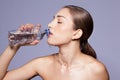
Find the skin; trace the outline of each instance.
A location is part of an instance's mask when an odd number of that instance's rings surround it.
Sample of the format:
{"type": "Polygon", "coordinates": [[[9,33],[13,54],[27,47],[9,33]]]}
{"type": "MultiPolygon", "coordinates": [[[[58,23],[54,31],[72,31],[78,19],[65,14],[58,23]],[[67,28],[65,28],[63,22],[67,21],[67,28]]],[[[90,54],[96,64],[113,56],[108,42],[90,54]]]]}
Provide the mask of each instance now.
{"type": "MultiPolygon", "coordinates": [[[[67,8],[62,8],[53,18],[53,19],[48,25],[52,34],[49,35],[48,40],[47,39],[48,44],[56,46],[59,48],[59,52],[54,54],[38,58],[32,60],[26,64],[19,68],[6,72],[8,66],[10,62],[20,47],[19,45],[15,45],[12,49],[9,45],[0,57],[0,76],[0,80],[27,80],[31,78],[36,75],[42,76],[43,80],[109,80],[107,71],[104,65],[99,61],[95,59],[90,56],[84,54],[80,51],[79,46],[80,48],[79,42],[78,40],[74,40],[80,38],[82,34],[82,30],[78,29],[79,30],[73,30],[73,24],[72,17],[67,8]],[[4,66],[1,66],[2,65],[4,66]]],[[[34,24],[28,24],[20,27],[20,30],[29,29],[34,26],[32,25],[34,24]]],[[[30,45],[35,45],[39,43],[40,42],[36,40],[29,44],[30,45]]]]}

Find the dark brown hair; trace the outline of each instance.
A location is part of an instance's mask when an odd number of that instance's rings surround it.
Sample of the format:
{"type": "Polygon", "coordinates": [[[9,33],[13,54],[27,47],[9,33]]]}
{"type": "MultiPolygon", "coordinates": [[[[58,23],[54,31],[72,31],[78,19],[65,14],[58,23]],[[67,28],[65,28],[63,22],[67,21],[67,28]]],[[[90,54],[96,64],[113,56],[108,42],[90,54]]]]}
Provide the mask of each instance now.
{"type": "Polygon", "coordinates": [[[76,6],[72,5],[69,5],[62,7],[65,8],[69,9],[70,13],[71,14],[73,19],[74,27],[75,30],[80,29],[84,32],[83,33],[79,40],[80,42],[80,49],[82,53],[83,51],[83,53],[91,56],[95,58],[97,58],[96,54],[94,50],[90,45],[88,42],[88,38],[89,38],[93,31],[93,20],[89,12],[81,7],[76,6]]]}

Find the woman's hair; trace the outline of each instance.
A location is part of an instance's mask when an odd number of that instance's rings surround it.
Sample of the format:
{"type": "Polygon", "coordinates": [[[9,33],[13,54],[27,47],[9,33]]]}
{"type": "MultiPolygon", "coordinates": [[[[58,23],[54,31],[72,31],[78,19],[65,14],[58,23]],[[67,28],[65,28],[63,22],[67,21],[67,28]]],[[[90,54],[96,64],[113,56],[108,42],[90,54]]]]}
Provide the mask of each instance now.
{"type": "Polygon", "coordinates": [[[75,30],[80,29],[84,32],[83,33],[79,40],[80,42],[80,49],[82,53],[83,51],[83,53],[91,56],[95,58],[97,58],[96,54],[94,50],[90,45],[88,42],[88,38],[89,38],[93,31],[93,20],[90,14],[89,13],[89,12],[82,8],[77,6],[72,5],[69,5],[62,7],[65,8],[69,9],[70,13],[71,14],[73,19],[74,27],[75,30]]]}

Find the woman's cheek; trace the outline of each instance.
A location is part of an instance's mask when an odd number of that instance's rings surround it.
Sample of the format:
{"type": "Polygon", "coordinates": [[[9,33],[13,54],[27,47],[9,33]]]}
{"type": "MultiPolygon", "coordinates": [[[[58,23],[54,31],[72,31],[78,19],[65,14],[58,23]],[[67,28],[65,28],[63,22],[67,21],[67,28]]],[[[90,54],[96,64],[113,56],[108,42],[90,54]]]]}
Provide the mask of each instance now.
{"type": "Polygon", "coordinates": [[[47,39],[47,43],[50,45],[56,46],[61,44],[62,40],[59,36],[58,38],[56,37],[50,37],[47,39]]]}
{"type": "Polygon", "coordinates": [[[60,37],[54,38],[50,37],[52,38],[48,38],[47,42],[49,43],[47,44],[54,46],[58,46],[69,43],[71,40],[71,38],[67,36],[63,36],[65,37],[60,37]]]}

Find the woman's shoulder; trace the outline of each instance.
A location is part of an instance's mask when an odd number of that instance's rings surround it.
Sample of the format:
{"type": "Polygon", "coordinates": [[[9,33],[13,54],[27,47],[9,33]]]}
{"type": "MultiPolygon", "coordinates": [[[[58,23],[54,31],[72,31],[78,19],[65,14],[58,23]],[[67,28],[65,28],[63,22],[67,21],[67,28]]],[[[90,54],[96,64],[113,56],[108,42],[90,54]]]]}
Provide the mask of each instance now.
{"type": "Polygon", "coordinates": [[[44,74],[48,74],[50,71],[48,70],[51,70],[52,66],[54,63],[54,54],[50,54],[52,55],[42,56],[38,57],[33,59],[24,65],[25,67],[26,65],[28,69],[29,68],[33,70],[34,68],[34,70],[38,75],[43,76],[44,74]]]}
{"type": "Polygon", "coordinates": [[[88,65],[91,70],[92,68],[92,71],[98,72],[103,71],[107,68],[105,66],[101,61],[94,59],[96,60],[94,60],[89,64],[88,65]]]}
{"type": "Polygon", "coordinates": [[[105,69],[105,65],[100,61],[99,60],[87,55],[85,55],[84,57],[85,61],[84,59],[85,63],[84,61],[86,67],[92,70],[93,71],[101,71],[101,69],[105,69]]]}
{"type": "MultiPolygon", "coordinates": [[[[87,66],[88,69],[89,69],[90,73],[92,73],[94,76],[96,76],[96,77],[103,77],[103,78],[106,78],[105,80],[108,80],[107,78],[108,78],[108,72],[106,68],[105,64],[102,63],[102,62],[96,59],[93,58],[91,61],[87,66]]],[[[104,79],[103,80],[104,80],[104,79]]]]}
{"type": "Polygon", "coordinates": [[[93,69],[97,71],[101,70],[100,71],[102,70],[100,69],[105,69],[105,65],[100,61],[99,60],[87,55],[83,55],[83,60],[85,64],[85,66],[86,66],[91,69],[93,69]]]}
{"type": "Polygon", "coordinates": [[[32,60],[34,62],[41,65],[41,64],[44,65],[50,64],[53,63],[54,59],[54,55],[56,54],[51,54],[49,55],[43,56],[35,58],[32,60]]]}

